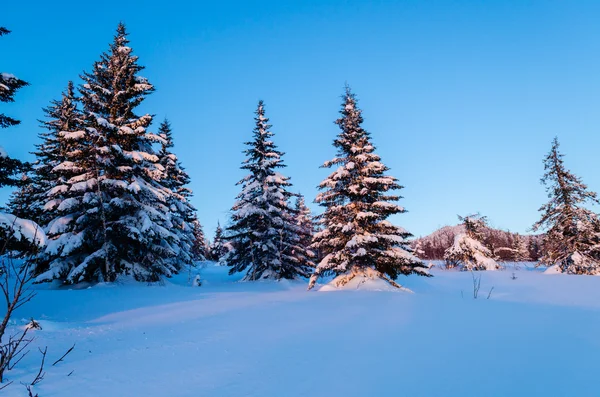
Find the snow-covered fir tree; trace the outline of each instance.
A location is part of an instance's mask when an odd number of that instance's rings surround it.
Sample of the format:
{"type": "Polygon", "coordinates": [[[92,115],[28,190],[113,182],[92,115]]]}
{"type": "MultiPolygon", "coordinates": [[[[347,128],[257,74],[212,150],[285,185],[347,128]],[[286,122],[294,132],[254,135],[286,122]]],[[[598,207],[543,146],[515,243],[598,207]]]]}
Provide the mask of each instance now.
{"type": "Polygon", "coordinates": [[[554,138],[551,150],[544,160],[545,173],[541,180],[545,187],[550,200],[539,209],[542,214],[540,220],[533,226],[534,230],[546,230],[543,242],[543,253],[539,263],[549,266],[557,266],[560,271],[575,274],[600,274],[600,224],[597,214],[582,206],[588,203],[599,203],[596,193],[588,190],[587,186],[578,177],[567,170],[564,164],[563,156],[560,152],[558,139],[554,138]]]}
{"type": "Polygon", "coordinates": [[[33,183],[31,177],[25,172],[21,177],[21,183],[20,187],[11,193],[10,197],[5,209],[9,213],[17,217],[24,219],[35,219],[32,217],[33,199],[33,183]]]}
{"type": "Polygon", "coordinates": [[[49,222],[57,216],[55,204],[59,202],[58,196],[63,193],[58,186],[63,186],[66,179],[64,173],[60,174],[54,172],[54,168],[64,161],[70,142],[64,135],[72,131],[77,131],[80,123],[80,114],[77,109],[73,83],[69,82],[67,89],[62,95],[61,100],[53,100],[50,106],[44,109],[47,119],[41,122],[43,127],[47,130],[39,134],[41,143],[37,144],[34,154],[36,158],[26,184],[19,188],[12,196],[9,205],[13,214],[33,220],[43,227],[47,226],[49,222]],[[18,210],[21,215],[17,215],[18,210]]]}
{"type": "Polygon", "coordinates": [[[499,264],[495,260],[492,252],[483,242],[485,237],[484,230],[487,226],[487,222],[486,217],[476,214],[463,217],[459,216],[459,220],[463,223],[464,228],[464,232],[460,233],[455,236],[453,245],[446,250],[444,257],[447,268],[453,268],[458,266],[462,270],[468,271],[481,270],[495,270],[500,268],[499,264]]]}
{"type": "Polygon", "coordinates": [[[172,129],[169,121],[165,119],[161,124],[158,131],[159,135],[162,139],[160,152],[158,154],[159,162],[164,169],[162,185],[173,193],[167,198],[172,221],[178,238],[176,261],[187,264],[191,264],[193,260],[205,260],[205,250],[203,246],[203,233],[201,225],[196,216],[196,209],[189,203],[193,193],[188,186],[190,178],[171,148],[174,148],[172,129]]]}
{"type": "Polygon", "coordinates": [[[193,242],[191,250],[192,258],[195,261],[203,261],[208,259],[208,246],[202,225],[198,219],[194,219],[192,222],[193,242]]]}
{"type": "Polygon", "coordinates": [[[316,226],[315,221],[311,213],[310,209],[306,206],[304,196],[299,194],[296,198],[295,205],[295,223],[297,227],[296,236],[297,243],[294,248],[293,255],[302,266],[308,268],[314,268],[316,255],[311,247],[313,237],[316,231],[316,226]]]}
{"type": "Polygon", "coordinates": [[[283,153],[279,151],[272,140],[273,136],[265,114],[264,103],[260,101],[257,108],[252,141],[245,143],[249,147],[244,151],[247,157],[241,168],[250,173],[237,184],[242,186],[242,192],[237,196],[237,200],[232,209],[232,221],[226,237],[235,248],[226,257],[227,264],[231,267],[230,274],[246,271],[245,280],[272,279],[291,279],[301,276],[307,276],[307,268],[292,255],[297,244],[297,228],[294,222],[294,210],[290,206],[289,201],[292,195],[288,190],[290,186],[289,178],[276,171],[285,166],[281,158],[283,153]]]}
{"type": "Polygon", "coordinates": [[[513,249],[513,260],[519,262],[526,261],[530,260],[530,255],[526,240],[522,235],[516,234],[514,238],[512,249],[513,249]]]}
{"type": "Polygon", "coordinates": [[[540,253],[541,249],[540,250],[541,242],[539,236],[531,236],[529,240],[528,247],[529,256],[532,261],[538,261],[541,255],[540,253]]]}
{"type": "Polygon", "coordinates": [[[330,272],[338,276],[333,283],[339,287],[358,275],[383,278],[393,285],[398,286],[395,281],[400,274],[415,274],[428,275],[425,264],[412,253],[408,240],[412,235],[406,230],[391,223],[386,219],[391,215],[404,213],[405,209],[395,203],[402,197],[393,192],[403,188],[398,183],[397,179],[387,174],[388,170],[376,153],[369,133],[362,127],[363,119],[354,94],[346,87],[341,110],[341,117],[335,121],[341,130],[333,145],[338,149],[337,157],[325,163],[324,168],[337,167],[338,168],[319,185],[321,191],[315,201],[326,209],[321,218],[322,230],[315,234],[313,248],[320,251],[325,256],[317,266],[310,280],[309,289],[313,287],[319,277],[330,272]]]}
{"type": "Polygon", "coordinates": [[[216,262],[220,262],[232,249],[231,243],[225,240],[223,234],[223,230],[218,222],[214,237],[212,242],[208,248],[208,259],[216,262]]]}
{"type": "Polygon", "coordinates": [[[156,281],[162,275],[168,276],[179,270],[181,264],[173,259],[178,255],[179,238],[170,217],[169,200],[172,192],[161,184],[164,178],[164,169],[152,144],[164,142],[161,137],[145,130],[152,121],[152,115],[137,116],[135,110],[154,89],[148,81],[138,75],[143,68],[129,46],[125,26],[120,24],[108,51],[103,53],[90,72],[81,76],[84,82],[80,89],[82,108],[81,125],[76,131],[62,131],[61,135],[71,142],[61,163],[54,167],[54,173],[68,173],[63,184],[55,187],[55,192],[62,192],[57,204],[58,216],[49,223],[48,230],[51,239],[38,268],[38,282],[58,278],[68,283],[84,281],[112,281],[120,274],[132,274],[137,280],[156,281]]]}
{"type": "MultiPolygon", "coordinates": [[[[18,186],[22,185],[22,181],[21,177],[22,173],[27,171],[29,165],[9,156],[0,144],[0,187],[7,186],[18,186]]],[[[19,89],[28,85],[28,83],[9,73],[0,71],[0,103],[7,103],[14,102],[14,96],[19,89]]],[[[0,130],[8,127],[18,125],[20,121],[4,114],[0,112],[0,130]]],[[[0,27],[0,37],[11,32],[3,27],[0,27]]]]}

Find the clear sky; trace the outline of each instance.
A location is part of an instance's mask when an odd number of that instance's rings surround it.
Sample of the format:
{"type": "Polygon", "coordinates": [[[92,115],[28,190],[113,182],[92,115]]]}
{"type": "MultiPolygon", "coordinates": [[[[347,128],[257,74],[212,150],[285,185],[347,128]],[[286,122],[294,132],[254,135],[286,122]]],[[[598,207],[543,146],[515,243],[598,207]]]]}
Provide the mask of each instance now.
{"type": "MultiPolygon", "coordinates": [[[[2,104],[2,111],[23,121],[21,126],[0,131],[0,143],[14,157],[31,160],[42,109],[84,70],[88,71],[111,40],[119,20],[127,24],[132,47],[156,89],[139,110],[157,115],[154,129],[166,115],[174,127],[175,151],[191,175],[195,206],[208,235],[212,235],[218,219],[223,223],[239,189],[235,184],[242,176],[243,142],[250,138],[256,101],[263,99],[285,162],[295,190],[314,200],[317,184],[329,173],[318,166],[335,155],[331,143],[338,131],[333,122],[337,117],[345,81],[357,92],[366,125],[383,160],[404,186],[402,204],[410,211],[392,220],[418,236],[427,234],[442,225],[457,223],[456,215],[479,211],[495,226],[523,233],[538,219],[537,209],[547,199],[539,180],[543,172],[542,160],[556,134],[560,139],[567,166],[595,191],[600,190],[600,1],[361,1],[283,1],[279,0],[249,1],[48,1],[35,0],[3,3],[0,24],[14,32],[0,39],[0,71],[10,72],[32,83],[18,93],[15,104],[2,104]]],[[[10,191],[0,190],[0,203],[5,201],[10,191]]]]}

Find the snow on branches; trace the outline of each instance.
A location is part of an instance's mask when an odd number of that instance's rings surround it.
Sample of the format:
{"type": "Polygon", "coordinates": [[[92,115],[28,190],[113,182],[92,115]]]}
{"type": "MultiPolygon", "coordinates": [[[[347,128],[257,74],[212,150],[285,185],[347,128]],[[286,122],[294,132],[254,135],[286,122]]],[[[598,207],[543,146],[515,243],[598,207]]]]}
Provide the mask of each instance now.
{"type": "Polygon", "coordinates": [[[540,259],[540,263],[549,266],[553,266],[561,272],[576,274],[600,274],[600,221],[595,213],[583,206],[589,203],[599,203],[596,193],[588,190],[587,186],[575,175],[566,169],[557,138],[553,142],[551,150],[544,160],[545,173],[541,180],[545,186],[550,200],[539,209],[542,214],[540,220],[533,226],[534,230],[546,229],[546,234],[543,241],[544,253],[540,259]]]}
{"type": "Polygon", "coordinates": [[[264,103],[260,101],[257,108],[252,141],[247,142],[246,158],[241,168],[250,173],[237,183],[243,187],[232,209],[232,221],[225,238],[230,241],[233,248],[223,259],[231,268],[230,273],[246,271],[245,280],[272,279],[290,279],[308,275],[307,262],[296,254],[302,250],[299,228],[295,223],[295,211],[290,204],[290,200],[293,195],[289,190],[291,184],[288,178],[275,170],[285,167],[281,158],[283,153],[278,151],[272,139],[274,134],[270,131],[269,119],[265,117],[264,103]]]}
{"type": "Polygon", "coordinates": [[[499,264],[495,260],[491,250],[483,244],[483,231],[486,227],[487,223],[486,217],[476,214],[463,217],[459,216],[459,220],[463,223],[465,231],[455,236],[453,245],[446,250],[444,257],[447,269],[459,266],[461,270],[471,271],[474,270],[496,270],[500,268],[499,264]]]}

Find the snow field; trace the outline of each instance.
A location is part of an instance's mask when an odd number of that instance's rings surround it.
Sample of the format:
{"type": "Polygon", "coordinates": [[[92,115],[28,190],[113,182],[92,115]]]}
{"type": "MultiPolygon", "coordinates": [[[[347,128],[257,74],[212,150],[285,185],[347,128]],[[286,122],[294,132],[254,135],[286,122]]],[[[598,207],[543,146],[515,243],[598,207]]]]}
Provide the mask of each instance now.
{"type": "MultiPolygon", "coordinates": [[[[35,300],[21,309],[16,318],[40,320],[43,329],[35,332],[35,346],[49,346],[49,361],[54,361],[75,342],[77,348],[58,366],[48,367],[45,380],[35,389],[42,396],[362,396],[595,396],[596,361],[600,351],[600,277],[549,275],[523,268],[515,271],[516,279],[512,280],[512,271],[480,272],[482,279],[479,299],[473,299],[472,275],[467,272],[433,270],[435,278],[410,276],[399,280],[415,293],[379,291],[377,281],[334,292],[306,291],[307,282],[237,282],[241,276],[227,276],[227,267],[208,266],[203,272],[204,285],[200,287],[188,287],[185,273],[159,287],[124,282],[119,285],[104,285],[70,290],[41,285],[35,300]],[[490,300],[485,299],[491,286],[495,287],[490,300]]],[[[16,384],[2,393],[13,396],[25,396],[25,389],[19,385],[38,370],[35,347],[19,369],[8,374],[16,384]]]]}

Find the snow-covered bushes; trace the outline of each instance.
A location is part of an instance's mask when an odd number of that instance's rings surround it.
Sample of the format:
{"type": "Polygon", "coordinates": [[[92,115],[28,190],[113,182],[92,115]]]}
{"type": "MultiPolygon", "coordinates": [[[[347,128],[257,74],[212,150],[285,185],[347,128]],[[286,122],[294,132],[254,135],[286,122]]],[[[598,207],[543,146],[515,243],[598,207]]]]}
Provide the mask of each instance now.
{"type": "Polygon", "coordinates": [[[457,234],[454,239],[453,245],[446,250],[444,257],[447,268],[460,267],[461,270],[498,270],[500,267],[493,257],[491,250],[482,244],[482,231],[486,224],[486,218],[478,215],[471,215],[459,218],[463,223],[465,232],[457,234]]]}

